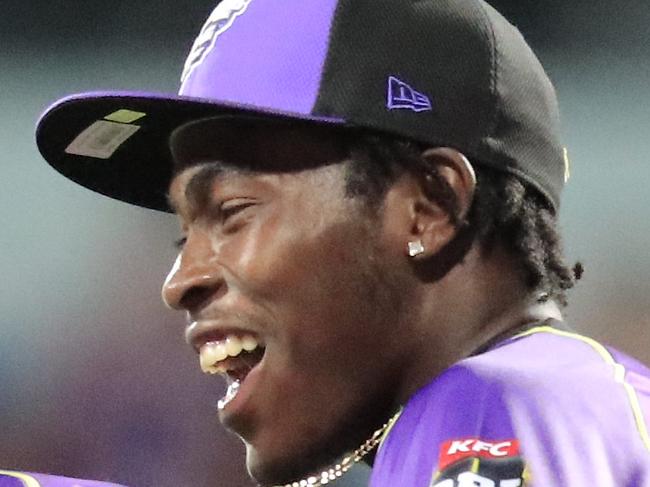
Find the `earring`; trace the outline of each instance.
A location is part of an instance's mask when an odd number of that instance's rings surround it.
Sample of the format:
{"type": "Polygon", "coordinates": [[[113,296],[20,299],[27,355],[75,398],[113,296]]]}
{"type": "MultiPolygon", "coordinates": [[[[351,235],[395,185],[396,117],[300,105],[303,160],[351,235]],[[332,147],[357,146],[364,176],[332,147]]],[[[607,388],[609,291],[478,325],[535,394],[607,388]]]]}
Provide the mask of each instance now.
{"type": "Polygon", "coordinates": [[[408,255],[411,257],[415,257],[425,252],[425,249],[420,239],[416,241],[412,241],[408,242],[408,255]]]}

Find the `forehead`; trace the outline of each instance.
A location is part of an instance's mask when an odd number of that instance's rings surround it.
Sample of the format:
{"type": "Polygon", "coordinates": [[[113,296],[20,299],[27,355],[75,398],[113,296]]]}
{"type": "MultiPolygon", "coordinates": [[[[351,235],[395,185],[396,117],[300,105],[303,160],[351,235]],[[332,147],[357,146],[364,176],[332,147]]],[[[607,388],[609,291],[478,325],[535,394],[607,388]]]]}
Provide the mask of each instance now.
{"type": "Polygon", "coordinates": [[[174,158],[174,173],[169,190],[170,203],[177,213],[182,213],[183,202],[194,191],[204,192],[217,182],[227,185],[229,180],[265,175],[307,171],[343,161],[348,155],[352,134],[332,127],[291,123],[272,123],[256,120],[222,118],[194,122],[180,128],[171,136],[170,145],[174,158]]]}

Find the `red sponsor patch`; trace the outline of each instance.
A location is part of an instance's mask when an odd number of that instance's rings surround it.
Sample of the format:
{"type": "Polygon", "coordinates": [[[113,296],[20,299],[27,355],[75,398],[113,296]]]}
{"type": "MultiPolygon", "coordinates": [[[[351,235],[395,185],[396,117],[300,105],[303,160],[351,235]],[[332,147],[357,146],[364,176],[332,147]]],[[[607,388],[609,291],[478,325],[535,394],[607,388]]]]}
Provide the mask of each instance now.
{"type": "Polygon", "coordinates": [[[519,455],[519,442],[515,440],[486,441],[478,438],[467,438],[469,439],[454,440],[446,442],[442,445],[440,453],[438,469],[441,471],[450,465],[465,458],[476,457],[494,459],[513,457],[519,455]]]}

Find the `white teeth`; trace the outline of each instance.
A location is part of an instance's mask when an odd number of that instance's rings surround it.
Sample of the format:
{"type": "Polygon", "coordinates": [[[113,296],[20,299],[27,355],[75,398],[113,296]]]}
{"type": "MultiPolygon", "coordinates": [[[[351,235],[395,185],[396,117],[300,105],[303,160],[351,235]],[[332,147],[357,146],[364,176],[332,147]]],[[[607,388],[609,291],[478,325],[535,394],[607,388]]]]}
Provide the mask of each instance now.
{"type": "Polygon", "coordinates": [[[241,338],[235,335],[228,335],[225,340],[209,342],[203,345],[200,349],[199,359],[201,368],[203,372],[212,374],[221,373],[225,373],[226,369],[218,363],[223,361],[228,357],[236,357],[244,351],[251,352],[261,345],[253,336],[246,335],[241,338]]]}
{"type": "Polygon", "coordinates": [[[259,345],[256,339],[250,335],[246,335],[241,339],[243,349],[250,352],[251,351],[258,347],[259,345]]]}
{"type": "Polygon", "coordinates": [[[238,337],[234,336],[230,336],[226,338],[225,346],[226,350],[229,356],[234,357],[240,354],[243,349],[242,342],[238,337]]]}
{"type": "Polygon", "coordinates": [[[228,355],[225,343],[223,342],[209,342],[200,348],[200,365],[203,372],[213,374],[221,372],[220,367],[218,367],[218,362],[223,361],[228,355]]]}

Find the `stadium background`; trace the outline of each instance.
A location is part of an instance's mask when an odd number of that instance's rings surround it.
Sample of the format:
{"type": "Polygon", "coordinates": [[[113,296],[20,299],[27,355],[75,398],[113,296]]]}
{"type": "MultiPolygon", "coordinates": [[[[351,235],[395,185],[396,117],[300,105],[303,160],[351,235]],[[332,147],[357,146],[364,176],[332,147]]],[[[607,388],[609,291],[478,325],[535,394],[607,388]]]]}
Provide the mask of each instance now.
{"type": "MultiPolygon", "coordinates": [[[[33,126],[40,112],[53,100],[70,92],[108,88],[175,91],[181,64],[198,29],[215,4],[212,0],[48,1],[4,0],[0,26],[0,305],[0,467],[112,480],[136,487],[248,487],[239,442],[219,427],[213,406],[223,387],[219,380],[201,375],[196,358],[181,339],[182,317],[162,309],[158,288],[176,254],[172,244],[177,235],[174,219],[97,196],[61,178],[42,161],[33,142],[33,126]]],[[[650,2],[633,0],[622,3],[574,0],[496,0],[491,2],[516,23],[538,52],[558,88],[565,138],[573,162],[573,176],[564,195],[561,220],[568,257],[584,261],[587,273],[571,298],[568,318],[573,326],[650,362],[650,259],[646,253],[650,234],[649,204],[650,157],[650,2]]],[[[342,485],[362,485],[353,479],[342,485]]]]}

